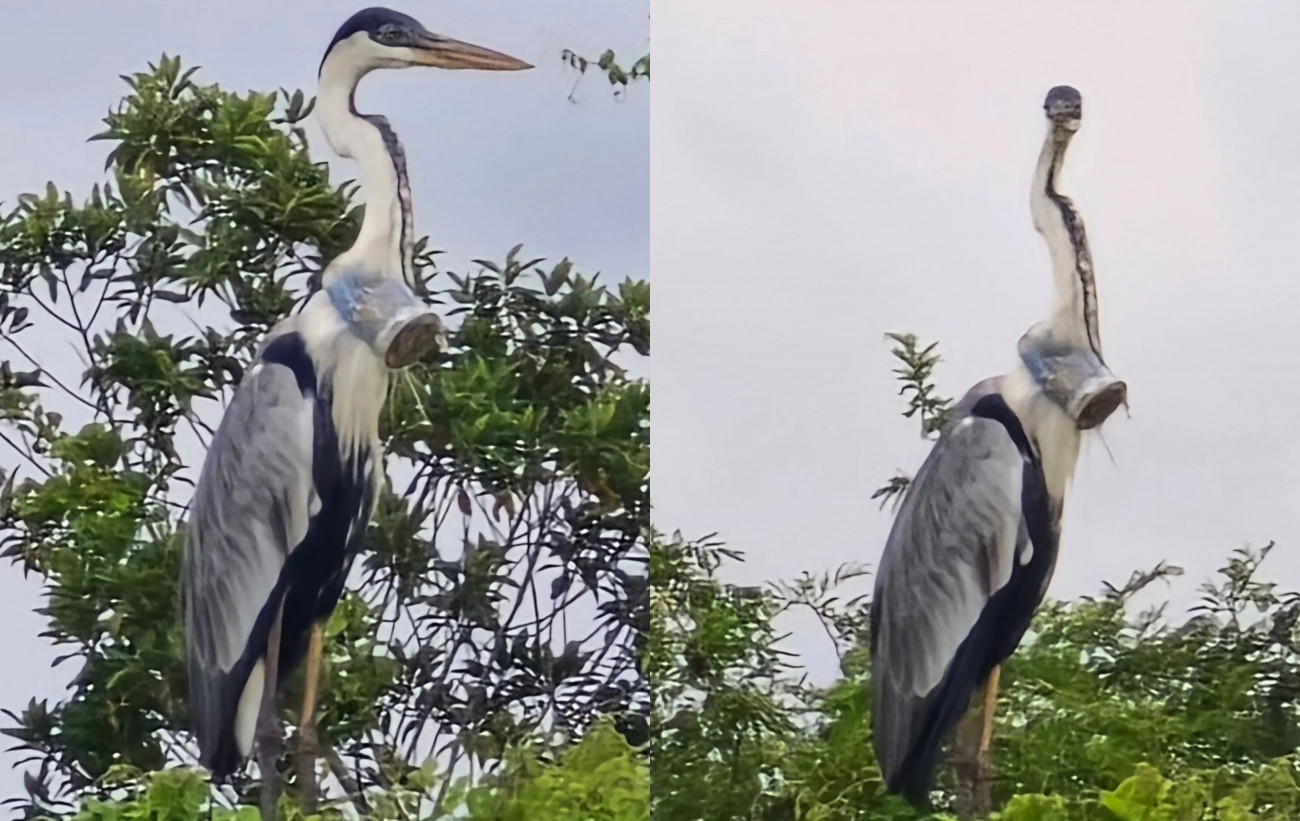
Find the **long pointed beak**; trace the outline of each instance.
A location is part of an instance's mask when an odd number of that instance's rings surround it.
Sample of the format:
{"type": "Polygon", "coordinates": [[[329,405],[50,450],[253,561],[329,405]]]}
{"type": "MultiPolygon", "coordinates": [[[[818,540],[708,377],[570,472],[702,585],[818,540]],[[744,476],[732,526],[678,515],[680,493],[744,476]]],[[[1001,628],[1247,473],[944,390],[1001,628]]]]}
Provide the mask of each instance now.
{"type": "Polygon", "coordinates": [[[465,69],[499,71],[511,71],[531,69],[531,64],[494,50],[439,35],[430,33],[420,37],[413,49],[420,64],[447,69],[465,69]]]}

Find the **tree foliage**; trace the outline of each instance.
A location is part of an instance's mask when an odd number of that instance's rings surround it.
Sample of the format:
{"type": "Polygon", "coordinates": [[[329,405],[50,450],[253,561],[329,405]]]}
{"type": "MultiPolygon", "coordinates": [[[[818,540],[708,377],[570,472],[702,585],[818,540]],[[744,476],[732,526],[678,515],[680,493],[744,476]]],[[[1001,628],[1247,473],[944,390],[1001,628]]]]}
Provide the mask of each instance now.
{"type": "Polygon", "coordinates": [[[590,59],[566,48],[562,53],[562,59],[577,75],[573,89],[568,99],[574,100],[578,85],[590,69],[602,73],[613,88],[615,96],[621,96],[627,92],[629,86],[641,80],[649,81],[651,73],[651,60],[649,52],[634,60],[630,66],[623,66],[613,49],[607,49],[596,59],[590,59]]]}
{"type": "MultiPolygon", "coordinates": [[[[563,752],[541,750],[535,739],[530,745],[510,750],[499,770],[478,780],[462,776],[449,783],[426,766],[410,775],[403,783],[376,793],[369,818],[395,821],[428,817],[432,807],[441,806],[444,814],[473,821],[520,821],[543,818],[559,821],[626,821],[645,817],[649,790],[645,759],[615,730],[602,722],[563,752]]],[[[112,793],[108,798],[88,798],[72,821],[190,821],[208,812],[211,786],[201,772],[190,769],[174,769],[144,774],[131,773],[121,769],[103,780],[112,793]]],[[[211,808],[213,821],[259,821],[256,807],[211,808]]],[[[287,800],[281,810],[287,821],[300,821],[304,816],[287,800]]],[[[346,817],[337,809],[327,809],[320,817],[333,821],[346,817]]]]}
{"type": "MultiPolygon", "coordinates": [[[[300,92],[238,94],[197,82],[194,70],[167,57],[127,79],[129,93],[106,118],[107,180],[79,201],[53,184],[0,212],[0,403],[0,446],[10,449],[0,481],[0,552],[44,584],[46,633],[75,674],[67,698],[8,709],[10,735],[25,754],[28,795],[8,803],[26,815],[102,812],[89,802],[132,792],[140,817],[157,817],[139,806],[200,800],[209,787],[188,775],[150,773],[195,759],[187,724],[177,588],[185,509],[207,440],[263,333],[308,296],[325,264],[351,243],[361,220],[355,183],[331,181],[326,164],[312,160],[301,124],[314,104],[300,92]]],[[[590,728],[611,721],[636,745],[644,740],[648,693],[634,659],[648,615],[645,536],[648,526],[649,384],[626,376],[626,365],[649,354],[649,287],[636,279],[610,285],[566,259],[550,266],[515,249],[461,272],[441,269],[425,238],[416,247],[419,292],[451,319],[450,350],[396,377],[382,421],[391,484],[383,490],[350,590],[328,625],[320,728],[334,789],[366,813],[422,777],[429,760],[475,777],[515,766],[540,736],[561,738],[546,749],[558,756],[590,728]]],[[[218,802],[247,801],[253,786],[245,773],[218,802]]],[[[296,683],[290,681],[285,718],[296,719],[296,683]]],[[[562,761],[583,760],[580,745],[562,761]]]]}
{"type": "MultiPolygon", "coordinates": [[[[1162,605],[1140,608],[1140,600],[1158,597],[1160,584],[1182,571],[1165,563],[1076,602],[1049,601],[1036,616],[1030,635],[1003,668],[993,747],[995,813],[999,821],[1199,821],[1203,819],[1279,821],[1300,817],[1300,632],[1300,593],[1282,590],[1264,578],[1261,565],[1273,546],[1234,551],[1187,618],[1170,618],[1162,605]]],[[[652,817],[666,819],[801,821],[952,819],[953,773],[941,768],[935,796],[936,815],[925,816],[884,791],[871,747],[868,596],[853,590],[867,573],[854,566],[760,589],[735,588],[720,581],[718,570],[741,555],[709,539],[690,541],[678,536],[651,541],[652,617],[646,665],[653,687],[652,817]],[[775,619],[796,606],[813,610],[840,652],[842,677],[827,687],[808,687],[784,650],[775,619]]],[[[926,435],[926,417],[947,412],[931,381],[937,350],[898,334],[899,378],[926,435]]]]}

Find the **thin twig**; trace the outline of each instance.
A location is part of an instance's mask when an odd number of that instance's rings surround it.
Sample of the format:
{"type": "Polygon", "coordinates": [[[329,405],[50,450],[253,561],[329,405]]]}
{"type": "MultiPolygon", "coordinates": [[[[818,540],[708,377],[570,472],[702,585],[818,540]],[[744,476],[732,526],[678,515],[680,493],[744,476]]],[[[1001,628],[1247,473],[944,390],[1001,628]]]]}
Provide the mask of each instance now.
{"type": "Polygon", "coordinates": [[[40,463],[30,451],[22,448],[5,434],[3,431],[0,431],[0,439],[7,443],[16,451],[23,456],[35,467],[47,477],[54,475],[47,468],[40,463]]]}
{"type": "Polygon", "coordinates": [[[12,335],[7,335],[3,338],[8,342],[31,364],[41,370],[42,376],[48,377],[56,386],[62,389],[75,399],[98,413],[102,410],[95,404],[85,399],[78,393],[69,388],[60,380],[46,369],[20,345],[12,335]]]}

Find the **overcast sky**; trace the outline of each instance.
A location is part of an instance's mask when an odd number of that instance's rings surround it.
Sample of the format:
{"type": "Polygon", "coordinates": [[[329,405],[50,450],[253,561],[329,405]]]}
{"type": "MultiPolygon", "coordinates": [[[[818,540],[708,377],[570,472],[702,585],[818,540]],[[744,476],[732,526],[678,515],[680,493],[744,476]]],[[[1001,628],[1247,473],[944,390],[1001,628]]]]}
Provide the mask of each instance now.
{"type": "MultiPolygon", "coordinates": [[[[1293,359],[1300,342],[1300,262],[1295,253],[1297,161],[1300,7],[1293,3],[788,3],[777,0],[661,0],[655,7],[656,83],[652,138],[652,246],[656,273],[654,495],[657,526],[695,536],[714,531],[749,558],[730,578],[750,583],[878,559],[892,521],[868,496],[898,469],[913,474],[930,448],[900,411],[885,331],[910,331],[941,343],[940,389],[951,397],[1013,365],[1017,337],[1046,314],[1050,293],[1049,258],[1028,214],[1029,181],[1046,126],[1040,105],[1049,87],[1066,82],[1082,91],[1085,118],[1068,156],[1062,186],[1085,218],[1097,269],[1102,337],[1109,365],[1129,383],[1132,418],[1116,413],[1103,433],[1115,460],[1095,438],[1085,446],[1067,502],[1060,560],[1050,595],[1075,597],[1164,558],[1188,568],[1175,590],[1180,604],[1237,546],[1280,543],[1265,568],[1283,585],[1300,589],[1300,440],[1293,359]]],[[[804,619],[793,641],[820,682],[836,670],[829,641],[804,619]]]]}
{"type": "MultiPolygon", "coordinates": [[[[473,72],[378,72],[365,80],[357,97],[360,110],[387,115],[406,147],[418,227],[455,263],[478,257],[499,259],[517,242],[535,256],[568,257],[585,273],[600,271],[616,280],[649,276],[649,88],[643,84],[616,102],[605,79],[592,75],[577,88],[575,103],[567,99],[576,77],[560,60],[565,47],[593,57],[608,47],[633,60],[649,48],[648,1],[518,0],[484,3],[473,0],[440,0],[397,5],[433,31],[494,48],[536,64],[534,71],[507,75],[473,72]]],[[[141,70],[165,51],[203,69],[196,79],[234,89],[313,88],[321,55],[337,27],[364,4],[319,0],[269,3],[234,0],[213,4],[155,2],[123,4],[5,4],[0,26],[0,166],[0,201],[9,206],[22,191],[41,190],[50,178],[79,198],[101,177],[108,144],[85,142],[127,88],[117,75],[141,70]]],[[[35,635],[46,626],[30,609],[39,605],[39,587],[11,567],[0,565],[0,656],[8,660],[0,677],[0,707],[19,708],[31,697],[56,697],[76,671],[72,666],[48,669],[56,653],[35,635]]],[[[19,793],[21,781],[0,754],[0,798],[19,793]]],[[[308,133],[321,159],[330,156],[312,121],[308,133]]],[[[339,180],[355,175],[351,163],[335,161],[339,180]]],[[[76,383],[80,368],[69,349],[64,360],[76,383]]],[[[0,453],[0,466],[12,467],[13,454],[0,453]]]]}

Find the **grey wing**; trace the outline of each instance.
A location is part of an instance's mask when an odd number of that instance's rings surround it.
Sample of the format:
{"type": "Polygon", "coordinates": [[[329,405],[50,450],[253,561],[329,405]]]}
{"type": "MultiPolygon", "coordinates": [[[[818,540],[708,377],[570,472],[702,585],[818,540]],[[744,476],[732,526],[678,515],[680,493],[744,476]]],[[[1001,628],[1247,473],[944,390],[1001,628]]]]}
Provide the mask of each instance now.
{"type": "MultiPolygon", "coordinates": [[[[234,395],[210,446],[191,507],[182,577],[185,624],[189,662],[191,719],[207,766],[219,747],[228,747],[229,729],[250,669],[247,660],[234,681],[231,674],[244,655],[257,620],[275,588],[287,556],[306,532],[312,498],[313,397],[304,397],[290,368],[278,364],[260,363],[252,368],[234,395]]],[[[252,727],[235,728],[238,741],[246,754],[252,727]]]]}
{"type": "MultiPolygon", "coordinates": [[[[910,487],[886,545],[877,576],[872,606],[872,622],[874,743],[887,783],[898,779],[908,757],[920,744],[936,748],[941,739],[924,739],[925,699],[938,687],[962,643],[976,625],[989,598],[1010,580],[1019,544],[1029,545],[1022,523],[1022,490],[1024,467],[1022,456],[1003,424],[980,416],[961,419],[940,439],[910,487]]],[[[964,713],[966,704],[955,705],[964,713]]]]}

